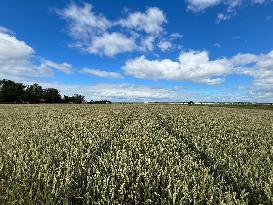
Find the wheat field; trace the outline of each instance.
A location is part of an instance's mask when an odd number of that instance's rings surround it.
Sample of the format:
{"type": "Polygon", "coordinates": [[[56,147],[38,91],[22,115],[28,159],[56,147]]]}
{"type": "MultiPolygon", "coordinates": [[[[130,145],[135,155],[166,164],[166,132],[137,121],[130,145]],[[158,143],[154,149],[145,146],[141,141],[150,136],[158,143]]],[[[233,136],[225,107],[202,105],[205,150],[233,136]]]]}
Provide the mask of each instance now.
{"type": "Polygon", "coordinates": [[[256,110],[215,107],[171,105],[117,105],[0,105],[0,204],[273,204],[273,112],[268,110],[256,110]]]}

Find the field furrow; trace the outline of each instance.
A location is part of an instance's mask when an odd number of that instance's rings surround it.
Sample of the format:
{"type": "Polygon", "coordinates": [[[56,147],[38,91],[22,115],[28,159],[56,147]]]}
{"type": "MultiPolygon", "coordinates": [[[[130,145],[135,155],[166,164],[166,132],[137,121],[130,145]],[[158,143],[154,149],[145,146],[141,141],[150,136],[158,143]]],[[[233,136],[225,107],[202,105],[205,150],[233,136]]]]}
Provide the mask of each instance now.
{"type": "Polygon", "coordinates": [[[273,112],[260,110],[246,110],[206,107],[181,106],[173,105],[120,105],[0,105],[0,112],[0,194],[0,204],[260,204],[273,204],[273,112]]]}

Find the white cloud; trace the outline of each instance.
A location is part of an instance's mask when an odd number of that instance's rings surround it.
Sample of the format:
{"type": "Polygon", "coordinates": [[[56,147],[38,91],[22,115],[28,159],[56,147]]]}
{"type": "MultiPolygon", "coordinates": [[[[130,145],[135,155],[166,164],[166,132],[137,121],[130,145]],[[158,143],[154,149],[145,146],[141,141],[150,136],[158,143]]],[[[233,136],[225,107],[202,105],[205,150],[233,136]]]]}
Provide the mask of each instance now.
{"type": "Polygon", "coordinates": [[[143,86],[139,86],[124,84],[115,85],[107,84],[103,84],[92,87],[94,93],[95,91],[95,95],[101,98],[107,98],[134,99],[169,99],[174,97],[173,93],[167,90],[160,88],[156,88],[143,86]]]}
{"type": "Polygon", "coordinates": [[[178,61],[174,61],[169,59],[157,60],[148,60],[143,56],[133,59],[127,61],[123,67],[123,70],[128,74],[137,78],[143,79],[162,80],[188,81],[200,83],[215,84],[223,82],[225,78],[225,76],[234,74],[237,75],[245,75],[253,78],[253,88],[250,89],[258,93],[267,93],[266,97],[273,93],[273,51],[266,54],[259,54],[259,55],[247,53],[246,54],[240,53],[230,58],[221,58],[214,60],[209,60],[208,53],[205,51],[188,51],[180,54],[178,61]]]}
{"type": "Polygon", "coordinates": [[[136,49],[135,41],[134,38],[128,37],[121,33],[116,32],[110,33],[107,30],[113,26],[113,22],[109,20],[101,14],[97,14],[93,12],[93,8],[91,4],[85,3],[81,6],[76,4],[70,4],[68,7],[61,11],[58,11],[59,14],[69,22],[69,29],[70,33],[76,40],[73,46],[78,47],[83,50],[93,54],[97,54],[109,56],[113,56],[120,53],[126,52],[130,52],[136,49]]]}
{"type": "Polygon", "coordinates": [[[220,44],[216,42],[216,43],[213,44],[214,47],[221,48],[221,44],[220,44]]]}
{"type": "Polygon", "coordinates": [[[226,14],[222,13],[218,13],[217,16],[216,24],[217,23],[219,23],[223,21],[229,20],[232,16],[231,14],[227,13],[226,14]]]}
{"type": "Polygon", "coordinates": [[[130,13],[126,19],[121,19],[116,23],[124,27],[141,31],[145,31],[146,33],[153,34],[158,34],[163,31],[163,29],[162,25],[167,22],[166,18],[164,14],[159,8],[155,7],[152,7],[147,9],[145,13],[140,12],[136,12],[130,13]]]}
{"type": "Polygon", "coordinates": [[[115,20],[109,20],[102,14],[98,14],[94,12],[94,8],[91,4],[85,3],[83,5],[79,5],[72,3],[62,10],[58,10],[57,13],[68,22],[68,27],[70,35],[74,38],[74,42],[71,47],[75,47],[92,54],[97,54],[112,57],[118,54],[135,51],[153,51],[158,40],[164,33],[164,25],[167,21],[164,13],[158,7],[152,7],[148,8],[143,12],[134,12],[128,13],[128,16],[115,20]]]}
{"type": "Polygon", "coordinates": [[[135,77],[143,79],[164,80],[189,81],[202,83],[213,84],[217,84],[222,82],[224,79],[218,76],[223,76],[231,72],[232,68],[229,62],[225,58],[221,59],[210,61],[208,57],[208,53],[205,51],[200,52],[196,51],[191,51],[189,52],[185,52],[180,54],[178,61],[173,61],[169,59],[157,60],[149,60],[142,56],[138,58],[132,60],[128,60],[123,67],[123,69],[126,73],[135,77]]]}
{"type": "Polygon", "coordinates": [[[60,90],[61,94],[69,95],[73,95],[74,93],[78,93],[84,95],[88,101],[92,99],[96,99],[100,100],[107,99],[115,101],[179,101],[200,100],[201,98],[199,95],[188,92],[179,91],[171,89],[167,89],[158,87],[154,87],[138,85],[128,84],[107,84],[85,85],[75,85],[52,83],[42,83],[38,83],[44,87],[52,87],[56,88],[60,90]]]}
{"type": "Polygon", "coordinates": [[[218,5],[224,1],[222,0],[186,0],[187,6],[188,9],[194,12],[199,12],[211,7],[218,5]]]}
{"type": "Polygon", "coordinates": [[[267,0],[252,0],[252,3],[257,4],[261,4],[265,2],[267,0]]]}
{"type": "Polygon", "coordinates": [[[171,35],[170,33],[170,38],[173,39],[181,38],[184,36],[182,34],[178,33],[172,33],[171,35]]]}
{"type": "Polygon", "coordinates": [[[141,42],[142,47],[140,48],[145,51],[147,51],[145,50],[152,51],[154,49],[154,45],[155,37],[153,36],[149,36],[147,37],[142,39],[141,42]]]}
{"type": "Polygon", "coordinates": [[[110,78],[121,79],[124,77],[119,73],[115,72],[111,72],[97,69],[94,69],[84,68],[80,71],[83,73],[84,73],[95,76],[99,77],[110,78]]]}
{"type": "Polygon", "coordinates": [[[237,62],[241,67],[240,68],[242,73],[250,76],[254,78],[254,85],[266,90],[271,89],[271,90],[273,94],[273,51],[270,52],[266,54],[255,55],[251,54],[244,54],[246,55],[239,54],[232,59],[236,59],[238,61],[238,55],[240,59],[241,57],[241,62],[237,62]]]}
{"type": "Polygon", "coordinates": [[[242,0],[229,0],[225,2],[224,2],[227,6],[227,8],[225,12],[219,13],[217,15],[216,23],[220,23],[224,21],[228,20],[237,14],[236,8],[240,6],[242,4],[242,0]]]}
{"type": "Polygon", "coordinates": [[[240,53],[236,55],[230,59],[231,63],[235,66],[241,66],[249,64],[254,62],[258,60],[258,56],[253,54],[247,53],[248,54],[240,53]]]}
{"type": "Polygon", "coordinates": [[[0,32],[0,72],[1,70],[0,78],[5,78],[26,75],[36,76],[41,74],[44,73],[49,73],[45,70],[41,70],[32,65],[30,59],[34,53],[34,50],[23,41],[18,40],[17,38],[6,33],[0,32]]]}
{"type": "Polygon", "coordinates": [[[0,32],[0,60],[8,60],[12,59],[13,61],[14,59],[21,60],[26,60],[24,59],[30,56],[34,53],[34,50],[23,41],[17,40],[16,37],[10,35],[2,32],[0,32]]]}
{"type": "Polygon", "coordinates": [[[69,26],[70,34],[74,37],[78,39],[82,40],[89,37],[94,35],[95,34],[101,34],[105,31],[111,26],[111,22],[105,17],[101,14],[97,14],[93,12],[93,8],[91,4],[85,3],[81,6],[73,3],[63,10],[56,12],[64,18],[70,22],[69,26]]]}
{"type": "Polygon", "coordinates": [[[251,4],[253,5],[258,4],[262,4],[268,1],[272,1],[270,0],[249,0],[245,1],[241,0],[185,0],[188,10],[189,10],[195,13],[201,12],[209,8],[214,7],[220,5],[224,5],[226,8],[224,12],[221,12],[217,14],[216,24],[217,23],[221,23],[219,22],[225,21],[229,19],[233,16],[237,14],[237,8],[241,6],[243,4],[251,4]]]}
{"type": "Polygon", "coordinates": [[[23,41],[19,40],[14,36],[8,33],[0,32],[0,78],[19,79],[26,77],[36,77],[49,76],[53,74],[52,69],[57,69],[67,73],[69,68],[71,68],[70,65],[65,63],[61,64],[57,64],[51,61],[44,60],[41,64],[34,64],[32,60],[34,56],[35,52],[33,48],[32,48],[23,41]]]}
{"type": "Polygon", "coordinates": [[[170,49],[172,46],[170,42],[165,40],[163,40],[159,42],[158,47],[164,52],[170,49]]]}
{"type": "Polygon", "coordinates": [[[228,8],[229,13],[230,11],[230,10],[239,6],[244,2],[246,4],[249,2],[253,4],[261,4],[266,2],[268,0],[249,0],[245,1],[241,0],[186,0],[187,6],[188,9],[194,12],[198,12],[203,11],[209,8],[223,4],[227,6],[228,8]]]}
{"type": "Polygon", "coordinates": [[[243,0],[227,0],[223,2],[228,6],[228,10],[235,8],[239,6],[243,3],[243,0]]]}
{"type": "MultiPolygon", "coordinates": [[[[212,102],[234,101],[236,102],[241,101],[272,102],[273,98],[273,89],[257,89],[250,87],[238,87],[238,91],[237,89],[236,92],[224,90],[217,95],[208,93],[201,92],[195,93],[197,92],[186,91],[186,88],[179,86],[175,86],[169,89],[164,88],[130,84],[104,84],[86,85],[66,84],[39,82],[39,84],[46,88],[52,87],[56,88],[60,91],[62,95],[68,95],[70,96],[76,93],[84,95],[86,100],[102,100],[106,99],[114,101],[127,101],[131,102],[156,101],[165,101],[169,102],[180,101],[187,101],[192,100],[196,102],[203,102],[207,101],[212,102]]],[[[30,84],[36,83],[32,81],[27,81],[23,83],[30,84]]]]}
{"type": "Polygon", "coordinates": [[[0,26],[0,32],[2,33],[6,33],[13,34],[13,32],[9,29],[2,26],[0,26]]]}
{"type": "Polygon", "coordinates": [[[113,32],[115,33],[105,33],[101,36],[97,36],[93,38],[91,45],[87,48],[89,53],[102,54],[110,57],[115,55],[119,53],[128,52],[135,50],[137,47],[134,41],[134,39],[126,37],[126,36],[120,33],[119,33],[113,32]]]}
{"type": "Polygon", "coordinates": [[[41,65],[40,66],[40,67],[51,68],[58,70],[66,74],[71,74],[72,72],[72,65],[69,64],[64,62],[64,63],[59,64],[49,60],[43,60],[41,65]]]}

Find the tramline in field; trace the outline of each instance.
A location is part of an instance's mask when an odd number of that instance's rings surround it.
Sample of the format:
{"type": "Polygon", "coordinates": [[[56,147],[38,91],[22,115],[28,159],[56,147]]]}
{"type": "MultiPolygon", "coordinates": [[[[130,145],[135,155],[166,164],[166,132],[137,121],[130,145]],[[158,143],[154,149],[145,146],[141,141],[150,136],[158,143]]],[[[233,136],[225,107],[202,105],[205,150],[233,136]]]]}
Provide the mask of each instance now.
{"type": "Polygon", "coordinates": [[[207,204],[218,204],[222,203],[233,204],[273,204],[273,112],[266,110],[234,109],[218,107],[171,105],[115,105],[0,105],[0,204],[207,204]]]}

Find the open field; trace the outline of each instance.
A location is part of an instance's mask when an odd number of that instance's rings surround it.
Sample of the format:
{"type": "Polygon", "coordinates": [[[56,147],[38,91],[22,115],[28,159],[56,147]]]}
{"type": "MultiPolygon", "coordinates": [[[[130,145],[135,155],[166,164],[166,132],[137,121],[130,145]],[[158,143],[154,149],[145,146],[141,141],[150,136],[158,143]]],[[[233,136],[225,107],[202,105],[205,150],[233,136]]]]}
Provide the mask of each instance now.
{"type": "Polygon", "coordinates": [[[0,105],[0,204],[207,204],[273,204],[273,112],[269,110],[241,109],[232,109],[220,107],[165,105],[0,105]]]}
{"type": "MultiPolygon", "coordinates": [[[[220,107],[231,108],[246,109],[255,109],[268,110],[272,110],[273,112],[273,105],[228,105],[220,104],[217,104],[213,105],[207,105],[205,106],[214,107],[220,107]]],[[[201,105],[196,105],[199,106],[201,105]]],[[[203,106],[202,104],[201,106],[203,106]]]]}

